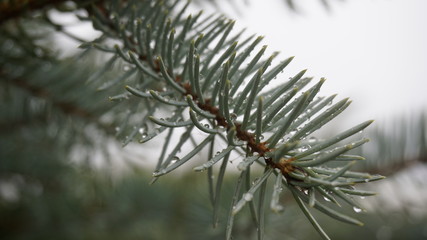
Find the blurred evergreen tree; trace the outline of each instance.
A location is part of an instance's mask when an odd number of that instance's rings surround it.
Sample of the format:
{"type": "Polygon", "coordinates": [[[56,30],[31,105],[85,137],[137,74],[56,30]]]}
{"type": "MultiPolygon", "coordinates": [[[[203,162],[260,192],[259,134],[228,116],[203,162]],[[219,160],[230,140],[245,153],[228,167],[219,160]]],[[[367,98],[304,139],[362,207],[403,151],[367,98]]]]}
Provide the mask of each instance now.
{"type": "MultiPolygon", "coordinates": [[[[201,21],[201,14],[184,18],[186,3],[162,1],[91,1],[35,0],[17,1],[1,0],[0,6],[0,235],[2,239],[161,239],[218,239],[229,238],[233,228],[233,239],[299,239],[328,238],[306,206],[314,207],[333,217],[345,222],[360,224],[358,220],[332,209],[330,203],[314,195],[322,193],[327,200],[359,207],[350,195],[370,195],[371,192],[354,190],[350,184],[381,179],[378,175],[363,174],[347,171],[353,163],[335,168],[329,165],[316,169],[316,165],[335,160],[358,160],[359,156],[342,154],[366,141],[355,141],[338,148],[334,145],[366,127],[369,121],[323,141],[305,137],[332,119],[349,105],[347,98],[325,110],[334,97],[313,99],[324,80],[315,85],[291,102],[292,97],[312,79],[302,77],[304,70],[277,91],[260,92],[293,58],[288,59],[264,74],[275,56],[262,60],[263,48],[246,67],[241,67],[252,50],[262,39],[251,36],[245,39],[243,32],[229,36],[234,23],[221,16],[208,16],[201,21]],[[210,149],[207,162],[195,169],[207,171],[208,181],[200,181],[200,176],[187,174],[179,181],[169,178],[160,180],[155,186],[146,185],[151,176],[133,166],[134,173],[117,177],[112,176],[116,168],[105,172],[105,166],[116,167],[110,162],[124,162],[132,157],[128,151],[121,150],[114,139],[119,138],[124,146],[136,140],[144,142],[167,129],[167,133],[153,179],[182,166],[175,156],[187,142],[195,152],[180,159],[189,159],[206,144],[210,149]],[[102,35],[91,42],[67,32],[67,26],[56,22],[52,12],[73,13],[81,22],[90,21],[102,35]],[[70,57],[61,57],[53,37],[57,32],[81,43],[82,51],[70,57]],[[240,176],[232,173],[224,177],[224,172],[232,150],[241,155],[240,176]],[[309,223],[297,217],[300,207],[321,235],[311,236],[309,223]],[[215,149],[214,134],[228,145],[220,154],[214,156],[215,149]],[[240,208],[248,202],[250,210],[240,213],[236,221],[230,203],[240,208]],[[211,134],[201,143],[192,132],[193,128],[211,134]],[[264,215],[264,205],[279,211],[284,204],[285,213],[264,215]],[[171,119],[152,117],[156,111],[173,112],[171,119]],[[248,84],[241,95],[232,96],[238,88],[244,79],[248,84]],[[173,123],[188,129],[183,133],[173,133],[173,123]],[[191,106],[190,118],[182,114],[183,106],[191,106]],[[292,192],[279,197],[282,184],[292,192]],[[214,183],[215,162],[222,162],[214,183]],[[262,142],[263,132],[270,133],[269,142],[262,142]],[[266,167],[263,174],[261,168],[251,167],[253,162],[266,167]],[[245,198],[256,192],[258,197],[252,201],[245,198]],[[202,114],[208,121],[200,122],[196,114],[202,114]],[[199,76],[204,78],[203,86],[197,87],[199,76]],[[93,168],[100,159],[103,170],[93,168]],[[178,144],[172,152],[169,146],[176,140],[178,144]],[[213,95],[210,100],[202,100],[205,94],[213,95]],[[237,112],[236,120],[227,107],[237,112]],[[224,101],[224,94],[230,94],[230,101],[224,101]],[[261,125],[268,118],[273,124],[261,125]],[[127,84],[127,92],[122,89],[123,81],[127,84]],[[173,134],[179,134],[180,140],[172,138],[173,134]],[[288,142],[283,143],[284,136],[289,136],[288,142]],[[205,32],[204,40],[198,32],[205,32]],[[297,130],[291,134],[287,128],[297,130]],[[280,120],[285,115],[286,122],[280,120]]],[[[420,141],[419,161],[425,162],[425,121],[423,117],[420,141]]],[[[321,216],[315,215],[333,236],[343,236],[321,216]]],[[[293,0],[286,2],[294,9],[293,0]]],[[[142,152],[139,157],[150,157],[142,152]]]]}

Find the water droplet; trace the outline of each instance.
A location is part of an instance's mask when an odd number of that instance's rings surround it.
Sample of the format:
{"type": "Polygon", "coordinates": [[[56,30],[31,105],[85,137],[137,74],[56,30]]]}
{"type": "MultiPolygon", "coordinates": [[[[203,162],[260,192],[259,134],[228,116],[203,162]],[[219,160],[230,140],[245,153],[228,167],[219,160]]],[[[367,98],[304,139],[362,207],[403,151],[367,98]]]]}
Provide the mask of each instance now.
{"type": "Polygon", "coordinates": [[[173,164],[180,160],[180,158],[176,156],[174,156],[173,158],[172,156],[171,164],[173,164]]]}
{"type": "Polygon", "coordinates": [[[151,48],[154,48],[155,46],[155,41],[151,41],[149,45],[150,45],[151,48]]]}
{"type": "Polygon", "coordinates": [[[272,211],[273,211],[277,213],[283,212],[284,211],[284,207],[282,205],[276,204],[271,207],[272,211]]]}
{"type": "Polygon", "coordinates": [[[123,71],[127,72],[128,71],[130,70],[130,66],[128,65],[124,65],[123,67],[123,71]]]}
{"type": "Polygon", "coordinates": [[[116,127],[115,130],[117,132],[121,131],[120,130],[120,127],[116,127]]]}
{"type": "Polygon", "coordinates": [[[139,128],[138,131],[140,134],[144,134],[145,130],[144,128],[139,128]]]}
{"type": "Polygon", "coordinates": [[[146,133],[142,133],[141,138],[144,139],[148,136],[146,133]]]}
{"type": "Polygon", "coordinates": [[[332,201],[328,198],[326,197],[325,197],[323,197],[325,201],[330,202],[332,201]]]}
{"type": "Polygon", "coordinates": [[[237,167],[239,169],[237,170],[244,171],[246,168],[246,164],[244,162],[240,162],[237,167]]]}
{"type": "Polygon", "coordinates": [[[259,178],[255,178],[252,182],[252,185],[256,183],[257,182],[259,178]]]}
{"type": "Polygon", "coordinates": [[[360,196],[361,199],[365,199],[365,197],[364,196],[360,196]]]}
{"type": "Polygon", "coordinates": [[[152,173],[153,178],[154,177],[159,174],[159,171],[156,171],[152,173]]]}
{"type": "Polygon", "coordinates": [[[357,207],[353,207],[353,210],[357,213],[359,213],[363,210],[357,207]]]}
{"type": "Polygon", "coordinates": [[[243,199],[246,201],[251,201],[253,198],[253,194],[251,193],[246,193],[243,195],[243,199]]]}
{"type": "Polygon", "coordinates": [[[302,146],[299,150],[302,152],[306,151],[311,147],[308,145],[304,145],[306,146],[302,146]]]}

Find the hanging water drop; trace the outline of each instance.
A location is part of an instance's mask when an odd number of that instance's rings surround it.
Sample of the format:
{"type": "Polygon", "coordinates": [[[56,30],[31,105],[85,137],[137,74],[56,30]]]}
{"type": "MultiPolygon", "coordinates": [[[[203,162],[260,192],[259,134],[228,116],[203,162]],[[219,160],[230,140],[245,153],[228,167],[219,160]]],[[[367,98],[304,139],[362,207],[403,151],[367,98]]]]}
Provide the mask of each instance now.
{"type": "Polygon", "coordinates": [[[130,70],[130,66],[128,65],[124,65],[123,67],[123,71],[127,72],[128,71],[130,70]]]}
{"type": "Polygon", "coordinates": [[[277,213],[283,212],[284,211],[284,207],[282,205],[276,204],[272,206],[271,207],[272,211],[276,212],[277,213]]]}
{"type": "Polygon", "coordinates": [[[243,195],[243,199],[248,202],[249,200],[250,202],[253,198],[253,194],[251,193],[246,193],[243,195]]]}
{"type": "Polygon", "coordinates": [[[311,147],[309,145],[305,145],[301,147],[300,150],[302,152],[306,151],[311,147]]]}
{"type": "Polygon", "coordinates": [[[252,182],[252,185],[256,183],[257,182],[259,178],[255,178],[252,182]]]}
{"type": "Polygon", "coordinates": [[[237,167],[239,171],[243,171],[246,170],[246,164],[244,162],[240,162],[237,167]]]}
{"type": "Polygon", "coordinates": [[[353,207],[353,209],[356,213],[360,213],[362,210],[362,209],[357,207],[353,207]]]}
{"type": "Polygon", "coordinates": [[[171,161],[171,164],[173,164],[180,160],[179,157],[175,156],[174,156],[171,161]]]}
{"type": "Polygon", "coordinates": [[[327,197],[323,197],[325,201],[330,202],[332,201],[327,197]]]}

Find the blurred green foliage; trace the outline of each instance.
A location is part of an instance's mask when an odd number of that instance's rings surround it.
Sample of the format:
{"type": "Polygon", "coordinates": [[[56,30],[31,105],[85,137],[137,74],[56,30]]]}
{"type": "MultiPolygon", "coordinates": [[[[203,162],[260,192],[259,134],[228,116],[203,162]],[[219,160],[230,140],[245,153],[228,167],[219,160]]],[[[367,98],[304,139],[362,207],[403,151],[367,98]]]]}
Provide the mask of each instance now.
{"type": "MultiPolygon", "coordinates": [[[[212,210],[208,200],[207,182],[204,175],[191,173],[182,177],[177,182],[175,176],[164,177],[153,185],[148,184],[151,176],[143,170],[125,174],[113,179],[110,173],[79,165],[73,165],[66,161],[53,150],[54,142],[48,138],[36,140],[24,139],[5,142],[4,133],[0,142],[1,173],[0,230],[1,239],[172,239],[223,239],[224,235],[223,223],[219,228],[212,228],[212,210]]],[[[403,212],[395,212],[388,216],[374,213],[360,214],[359,218],[366,223],[365,227],[358,227],[340,223],[320,214],[316,215],[334,239],[423,239],[426,235],[425,219],[412,219],[403,212]]],[[[268,213],[266,239],[321,239],[306,221],[298,208],[291,199],[281,198],[282,203],[286,206],[285,212],[281,214],[268,213]]],[[[254,239],[257,235],[250,218],[246,211],[238,216],[235,230],[237,239],[254,239]]],[[[223,222],[234,186],[235,175],[230,175],[224,182],[224,200],[221,207],[223,222]]]]}
{"type": "MultiPolygon", "coordinates": [[[[91,163],[99,146],[94,140],[107,140],[115,134],[110,121],[97,122],[85,113],[89,112],[99,119],[110,109],[104,93],[97,92],[92,88],[79,88],[86,80],[83,66],[70,66],[68,61],[57,63],[63,67],[58,68],[50,58],[48,51],[35,44],[39,39],[23,36],[19,25],[1,29],[0,46],[0,239],[149,239],[195,240],[200,239],[224,239],[225,221],[237,175],[228,174],[224,181],[220,213],[220,224],[218,228],[212,228],[212,208],[210,204],[206,176],[191,172],[183,176],[167,176],[150,186],[151,174],[147,169],[124,173],[120,176],[113,176],[111,171],[94,169],[91,163]],[[9,80],[16,76],[30,76],[29,85],[15,84],[9,80]],[[72,152],[76,149],[84,160],[77,162],[72,161],[72,152]],[[2,70],[10,68],[11,76],[4,77],[2,70]],[[51,74],[47,77],[46,72],[53,69],[57,70],[58,75],[51,74]],[[86,111],[78,111],[74,108],[69,108],[70,104],[86,111]],[[25,43],[20,43],[21,37],[27,37],[25,43]],[[58,89],[66,89],[69,97],[58,89]],[[96,132],[86,127],[95,126],[96,132]]],[[[366,213],[359,213],[359,217],[366,225],[362,228],[341,223],[323,215],[313,212],[333,239],[376,239],[380,240],[403,239],[427,239],[427,216],[414,217],[402,210],[380,212],[374,209],[366,213]]],[[[278,214],[269,212],[266,221],[266,239],[320,239],[319,235],[306,220],[298,207],[288,194],[284,194],[280,201],[285,207],[284,213],[278,214]]],[[[379,132],[373,137],[380,146],[375,154],[366,153],[368,159],[374,160],[376,169],[385,169],[390,162],[390,157],[381,158],[379,162],[377,156],[395,156],[396,146],[405,146],[397,140],[421,133],[415,140],[405,141],[411,145],[420,146],[419,158],[413,158],[425,165],[426,148],[425,116],[413,131],[390,137],[379,132]]],[[[255,239],[257,234],[248,210],[238,214],[234,229],[236,239],[255,239]]],[[[400,156],[392,162],[404,163],[404,149],[399,149],[400,156]]],[[[404,169],[401,164],[397,164],[398,168],[394,169],[393,173],[404,169]]],[[[112,156],[119,162],[122,156],[112,156]]],[[[418,187],[425,188],[425,183],[418,187]]],[[[367,166],[368,171],[373,166],[367,166]]]]}

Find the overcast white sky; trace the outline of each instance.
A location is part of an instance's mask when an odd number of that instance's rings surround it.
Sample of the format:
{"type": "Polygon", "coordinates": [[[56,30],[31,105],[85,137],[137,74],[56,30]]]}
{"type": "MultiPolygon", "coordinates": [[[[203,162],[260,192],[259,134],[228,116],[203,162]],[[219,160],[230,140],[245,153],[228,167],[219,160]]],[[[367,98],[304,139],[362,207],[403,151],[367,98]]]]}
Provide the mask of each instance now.
{"type": "Polygon", "coordinates": [[[280,50],[283,59],[289,56],[295,56],[294,61],[287,71],[290,75],[302,69],[308,68],[308,75],[318,78],[323,77],[328,78],[322,90],[323,95],[338,93],[341,98],[350,97],[354,101],[344,118],[345,125],[358,123],[367,119],[377,119],[377,124],[401,114],[412,114],[427,108],[427,0],[348,0],[344,1],[330,0],[333,10],[327,13],[317,0],[300,1],[300,14],[289,13],[284,4],[284,0],[259,1],[253,0],[245,8],[238,20],[239,25],[248,27],[250,32],[255,32],[265,36],[265,41],[271,50],[280,50]]]}

